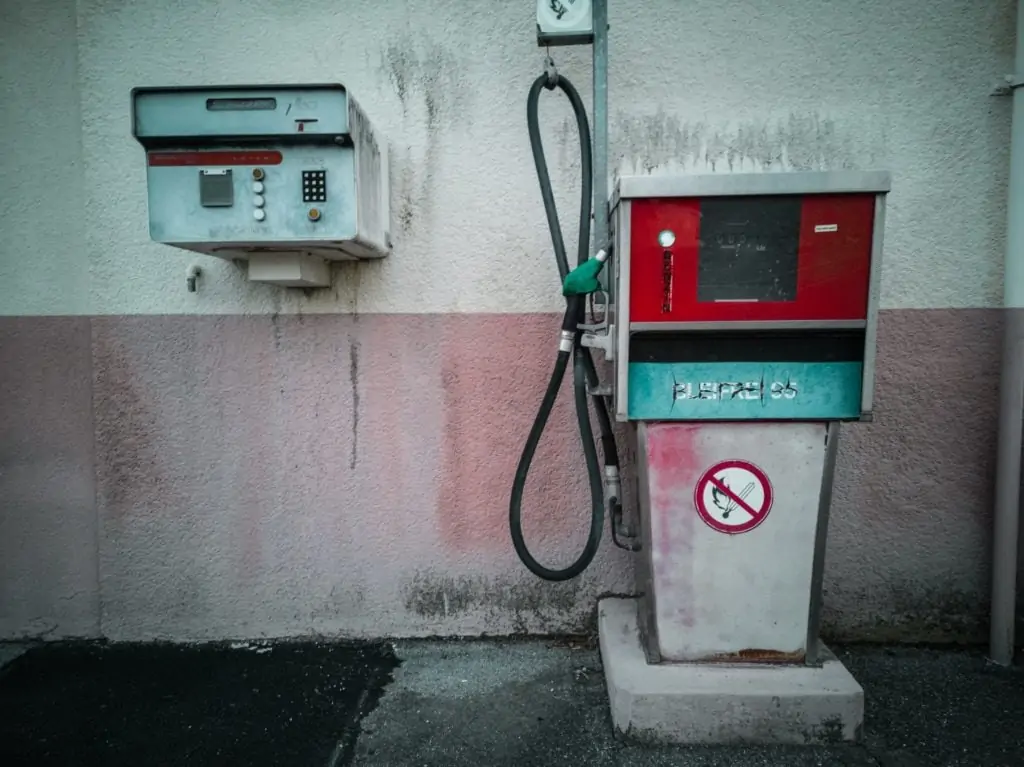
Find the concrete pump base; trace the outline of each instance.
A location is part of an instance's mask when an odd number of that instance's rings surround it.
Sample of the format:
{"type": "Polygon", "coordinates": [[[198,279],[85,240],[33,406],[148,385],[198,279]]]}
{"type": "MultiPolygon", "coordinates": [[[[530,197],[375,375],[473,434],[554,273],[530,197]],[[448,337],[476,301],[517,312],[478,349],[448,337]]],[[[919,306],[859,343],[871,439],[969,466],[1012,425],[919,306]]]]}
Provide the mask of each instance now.
{"type": "Polygon", "coordinates": [[[648,665],[640,640],[636,599],[610,598],[599,602],[599,640],[614,728],[627,736],[654,743],[675,744],[726,744],[730,743],[809,744],[856,740],[860,736],[864,712],[864,689],[832,653],[825,651],[823,667],[680,663],[648,665]]]}

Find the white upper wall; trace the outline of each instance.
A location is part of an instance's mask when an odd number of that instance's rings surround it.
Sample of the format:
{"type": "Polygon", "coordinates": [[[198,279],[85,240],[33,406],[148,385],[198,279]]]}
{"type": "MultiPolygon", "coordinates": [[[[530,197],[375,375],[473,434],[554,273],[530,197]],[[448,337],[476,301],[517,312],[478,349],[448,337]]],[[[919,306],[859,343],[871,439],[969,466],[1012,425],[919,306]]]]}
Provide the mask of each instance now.
{"type": "Polygon", "coordinates": [[[81,314],[90,312],[89,254],[85,242],[84,195],[82,181],[80,91],[76,57],[76,16],[74,0],[41,0],[37,2],[0,2],[0,314],[81,314]]]}
{"type": "MultiPolygon", "coordinates": [[[[5,314],[239,312],[511,312],[557,310],[561,301],[525,125],[526,93],[542,67],[543,51],[536,46],[532,0],[479,4],[456,0],[281,2],[270,0],[170,3],[159,0],[79,0],[77,26],[71,0],[39,0],[0,8],[0,125],[3,129],[0,261],[0,312],[5,314]],[[339,269],[334,290],[312,294],[244,282],[244,273],[229,263],[152,244],[148,237],[143,151],[129,133],[129,91],[139,85],[338,81],[347,85],[391,146],[394,255],[380,262],[339,269]],[[191,262],[205,269],[200,292],[186,293],[184,275],[191,262]]],[[[721,172],[786,168],[885,168],[894,173],[886,229],[882,307],[966,307],[999,305],[1009,131],[1009,99],[989,96],[995,82],[1012,70],[1013,0],[859,0],[824,4],[814,0],[776,0],[759,11],[741,0],[651,0],[640,4],[610,0],[612,168],[625,172],[721,172]]],[[[563,97],[545,92],[541,114],[564,227],[573,228],[580,180],[574,123],[563,97]]],[[[560,69],[590,100],[590,48],[552,49],[560,69]]]]}

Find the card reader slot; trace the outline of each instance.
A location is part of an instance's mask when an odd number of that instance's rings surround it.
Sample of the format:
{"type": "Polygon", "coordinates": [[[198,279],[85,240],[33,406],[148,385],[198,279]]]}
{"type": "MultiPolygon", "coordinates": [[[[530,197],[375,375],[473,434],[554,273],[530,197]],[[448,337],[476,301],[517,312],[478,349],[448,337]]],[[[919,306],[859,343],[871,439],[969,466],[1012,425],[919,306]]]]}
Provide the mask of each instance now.
{"type": "Polygon", "coordinates": [[[639,332],[631,334],[629,358],[631,362],[860,362],[864,360],[865,329],[791,330],[773,330],[760,331],[730,331],[726,330],[704,331],[639,332]]]}
{"type": "Polygon", "coordinates": [[[147,150],[184,150],[218,148],[238,148],[254,146],[263,147],[272,144],[279,147],[286,146],[320,144],[326,146],[353,147],[354,143],[352,136],[348,134],[317,133],[312,131],[306,131],[294,134],[286,134],[250,135],[147,137],[143,143],[147,150]]]}

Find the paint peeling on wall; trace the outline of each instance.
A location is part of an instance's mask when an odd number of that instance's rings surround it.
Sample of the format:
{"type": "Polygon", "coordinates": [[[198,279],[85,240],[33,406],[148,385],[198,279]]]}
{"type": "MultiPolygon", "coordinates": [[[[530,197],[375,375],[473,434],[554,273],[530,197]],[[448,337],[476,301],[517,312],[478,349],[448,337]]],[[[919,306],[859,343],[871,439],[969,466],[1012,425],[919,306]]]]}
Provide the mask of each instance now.
{"type": "Polygon", "coordinates": [[[690,121],[660,109],[656,113],[647,115],[623,111],[616,114],[610,125],[612,163],[622,174],[651,173],[657,170],[698,170],[716,172],[843,169],[856,167],[860,159],[855,148],[859,144],[831,118],[816,113],[806,114],[791,113],[784,119],[714,123],[707,121],[690,121]]]}

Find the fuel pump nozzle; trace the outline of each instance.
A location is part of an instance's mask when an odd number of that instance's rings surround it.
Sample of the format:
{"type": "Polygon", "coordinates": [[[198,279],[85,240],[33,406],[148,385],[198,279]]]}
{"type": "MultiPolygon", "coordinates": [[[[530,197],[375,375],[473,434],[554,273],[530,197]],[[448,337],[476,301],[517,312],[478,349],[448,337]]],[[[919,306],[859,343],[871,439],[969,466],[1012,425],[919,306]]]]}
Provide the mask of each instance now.
{"type": "Polygon", "coordinates": [[[563,296],[578,295],[588,295],[598,291],[601,287],[598,276],[603,268],[608,256],[607,251],[602,248],[595,255],[572,270],[563,281],[563,296]]]}

